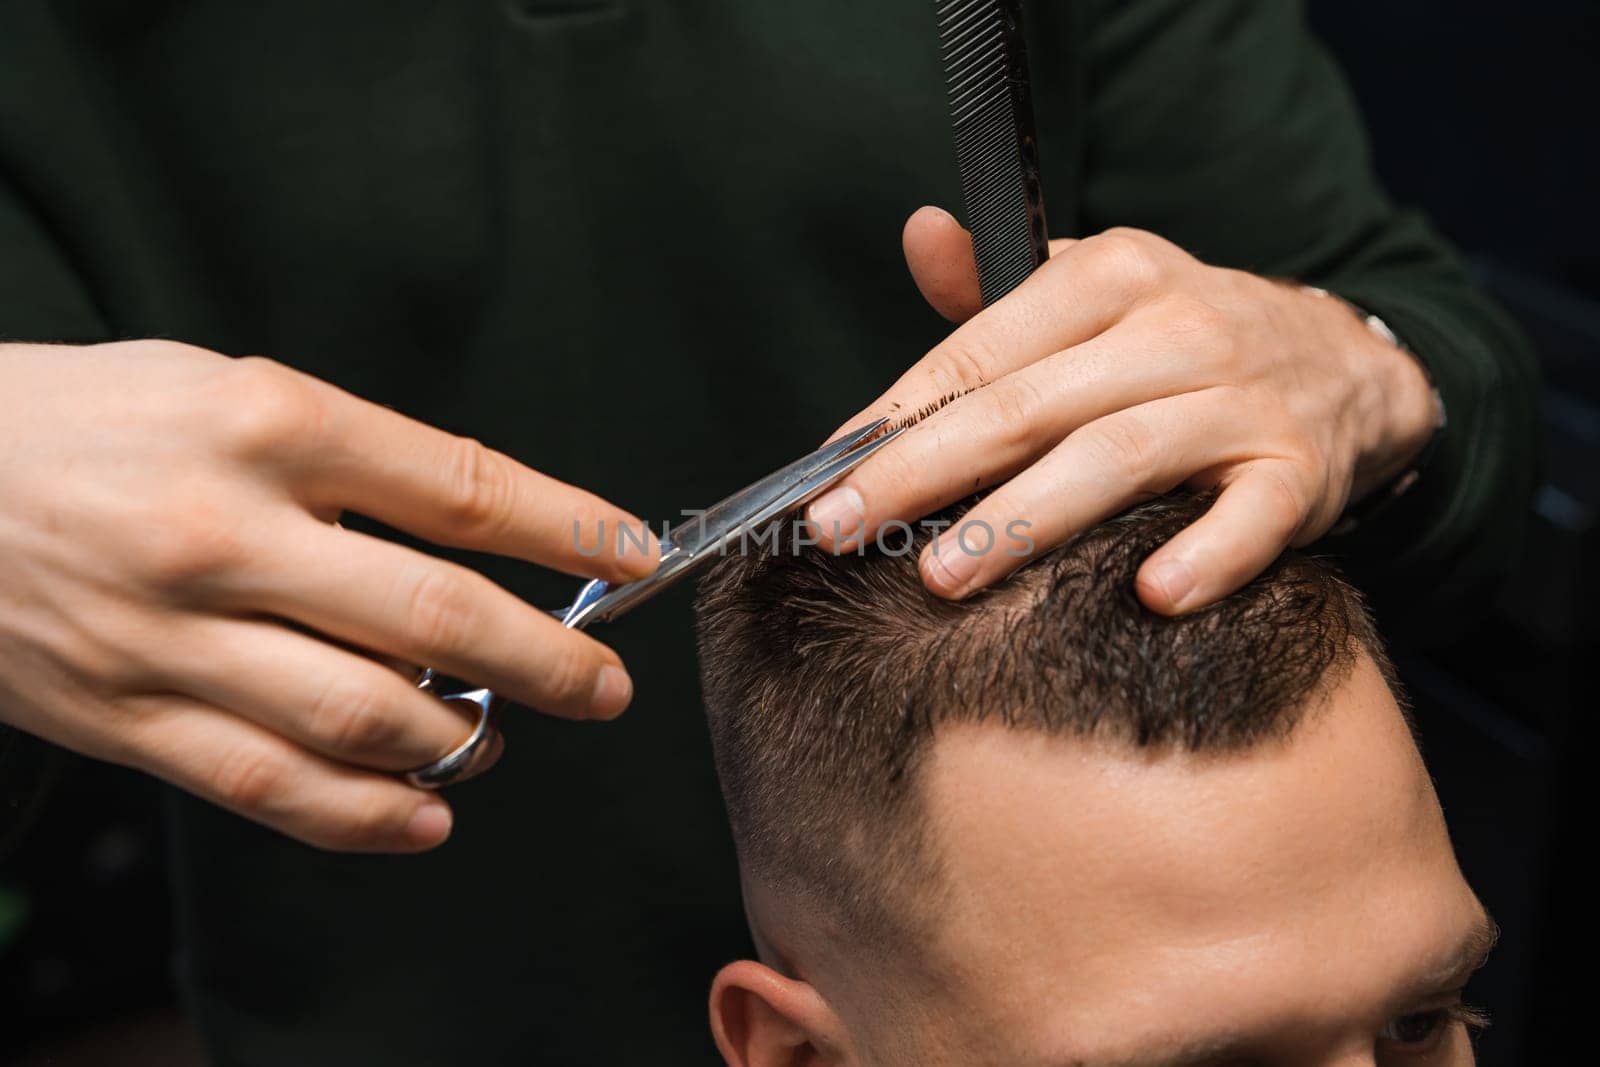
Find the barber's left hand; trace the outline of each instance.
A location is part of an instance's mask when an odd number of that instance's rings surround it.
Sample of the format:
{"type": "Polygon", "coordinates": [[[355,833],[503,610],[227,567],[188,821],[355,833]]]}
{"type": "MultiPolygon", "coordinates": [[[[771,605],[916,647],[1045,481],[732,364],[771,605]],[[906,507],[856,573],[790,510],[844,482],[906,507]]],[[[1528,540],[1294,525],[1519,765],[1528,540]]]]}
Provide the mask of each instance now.
{"type": "Polygon", "coordinates": [[[1347,306],[1294,285],[1204,264],[1157,235],[1122,228],[1078,241],[1055,240],[1050,260],[1014,291],[982,312],[969,236],[949,213],[925,207],[910,218],[903,235],[907,260],[921,292],[941,314],[962,324],[846,426],[881,417],[902,418],[957,394],[819,499],[807,511],[825,544],[847,549],[891,520],[911,522],[982,488],[996,487],[962,522],[984,521],[995,534],[992,551],[964,552],[948,529],[922,554],[921,574],[933,593],[959,599],[1002,579],[1028,558],[1006,549],[1008,524],[1021,520],[1037,555],[1142,499],[1183,486],[1221,490],[1211,511],[1146,560],[1138,573],[1137,593],[1150,610],[1173,615],[1205,607],[1250,581],[1290,545],[1304,545],[1324,533],[1354,500],[1403,472],[1435,431],[1437,414],[1431,388],[1417,361],[1370,330],[1347,306]]]}

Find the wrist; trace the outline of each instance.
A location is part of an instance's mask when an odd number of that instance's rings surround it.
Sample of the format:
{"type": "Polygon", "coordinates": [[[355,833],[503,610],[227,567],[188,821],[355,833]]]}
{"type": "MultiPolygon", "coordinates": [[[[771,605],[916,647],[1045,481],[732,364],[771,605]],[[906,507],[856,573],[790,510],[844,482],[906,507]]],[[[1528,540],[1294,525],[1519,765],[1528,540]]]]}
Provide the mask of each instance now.
{"type": "Polygon", "coordinates": [[[1386,497],[1402,494],[1415,479],[1434,439],[1444,424],[1444,406],[1425,365],[1380,318],[1328,291],[1308,286],[1301,290],[1319,302],[1339,323],[1338,344],[1356,388],[1357,449],[1350,496],[1351,504],[1382,488],[1386,497]]]}

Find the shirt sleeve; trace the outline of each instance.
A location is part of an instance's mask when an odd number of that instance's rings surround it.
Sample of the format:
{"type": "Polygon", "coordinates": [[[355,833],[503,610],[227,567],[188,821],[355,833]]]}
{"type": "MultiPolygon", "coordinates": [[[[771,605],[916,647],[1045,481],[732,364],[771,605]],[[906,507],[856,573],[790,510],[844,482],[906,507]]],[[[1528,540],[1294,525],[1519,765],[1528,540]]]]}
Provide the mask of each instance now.
{"type": "Polygon", "coordinates": [[[1204,261],[1321,286],[1380,316],[1426,365],[1443,397],[1448,422],[1417,486],[1367,519],[1356,533],[1324,542],[1374,597],[1386,624],[1438,632],[1439,620],[1488,599],[1515,556],[1537,468],[1537,377],[1532,354],[1516,327],[1473,283],[1458,256],[1417,213],[1397,209],[1376,181],[1362,120],[1339,70],[1308,29],[1302,4],[1285,0],[1101,0],[1087,22],[1087,115],[1083,136],[1081,225],[1089,233],[1118,224],[1148,229],[1179,244],[1204,261]],[[1426,604],[1425,617],[1407,606],[1426,604]]]}
{"type": "Polygon", "coordinates": [[[74,269],[67,254],[45,223],[0,171],[0,341],[91,343],[109,339],[111,332],[84,280],[74,269]]]}

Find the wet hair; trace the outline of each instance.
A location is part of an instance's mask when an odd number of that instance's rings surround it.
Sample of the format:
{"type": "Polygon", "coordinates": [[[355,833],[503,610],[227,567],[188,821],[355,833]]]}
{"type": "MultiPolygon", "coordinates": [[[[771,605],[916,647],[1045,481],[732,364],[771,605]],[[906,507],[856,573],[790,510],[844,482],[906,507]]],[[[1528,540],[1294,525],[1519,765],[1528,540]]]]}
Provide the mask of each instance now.
{"type": "MultiPolygon", "coordinates": [[[[1160,617],[1141,606],[1133,586],[1139,565],[1157,548],[1204,513],[1210,497],[1174,494],[1143,504],[1042,555],[995,588],[958,603],[939,599],[923,588],[917,556],[932,534],[919,525],[907,550],[891,534],[859,555],[799,547],[792,522],[720,562],[701,583],[697,612],[703,691],[727,808],[744,873],[859,938],[901,932],[917,911],[908,888],[936,882],[937,858],[928,847],[915,790],[918,769],[943,723],[982,723],[1141,748],[1210,752],[1239,751],[1289,734],[1328,681],[1348,672],[1362,649],[1388,666],[1360,596],[1325,562],[1290,550],[1246,587],[1209,608],[1177,618],[1160,617]]],[[[938,517],[959,524],[969,502],[938,517]]]]}

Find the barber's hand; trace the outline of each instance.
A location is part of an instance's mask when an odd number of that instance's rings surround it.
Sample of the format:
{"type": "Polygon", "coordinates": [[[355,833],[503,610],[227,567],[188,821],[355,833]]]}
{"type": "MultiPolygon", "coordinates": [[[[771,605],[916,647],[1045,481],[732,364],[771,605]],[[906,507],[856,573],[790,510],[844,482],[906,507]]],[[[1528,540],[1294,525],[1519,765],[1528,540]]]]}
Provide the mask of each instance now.
{"type": "Polygon", "coordinates": [[[1025,562],[1007,525],[1020,520],[1038,555],[1141,499],[1182,486],[1221,489],[1211,511],[1144,562],[1137,579],[1138,596],[1152,610],[1173,615],[1204,607],[1247,583],[1288,546],[1308,543],[1330,528],[1351,501],[1402,472],[1434,432],[1437,411],[1420,366],[1335,300],[1243,272],[1207,266],[1156,235],[1118,229],[1079,241],[1053,241],[1051,260],[1013,292],[982,312],[969,236],[948,213],[925,207],[909,219],[904,238],[907,261],[925,298],[959,327],[847,426],[882,416],[901,418],[960,393],[813,503],[808,515],[820,527],[823,543],[847,548],[891,520],[910,522],[983,487],[997,487],[966,517],[995,531],[995,548],[985,553],[982,527],[972,529],[964,552],[949,529],[924,552],[920,570],[930,590],[957,599],[997,581],[1025,562]]]}
{"type": "Polygon", "coordinates": [[[451,812],[441,797],[406,785],[391,773],[433,761],[463,742],[472,724],[373,656],[435,667],[556,715],[609,718],[625,708],[632,686],[615,653],[460,566],[334,525],[346,508],[438,543],[518,557],[567,571],[611,579],[637,578],[655,566],[644,551],[581,555],[572,525],[581,522],[587,549],[596,524],[638,521],[596,497],[542,476],[474,442],[435,430],[264,359],[235,360],[183,345],[151,341],[83,347],[0,344],[0,720],[90,756],[136,767],[304,841],[337,850],[413,851],[435,846],[449,834],[451,812]]]}

